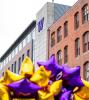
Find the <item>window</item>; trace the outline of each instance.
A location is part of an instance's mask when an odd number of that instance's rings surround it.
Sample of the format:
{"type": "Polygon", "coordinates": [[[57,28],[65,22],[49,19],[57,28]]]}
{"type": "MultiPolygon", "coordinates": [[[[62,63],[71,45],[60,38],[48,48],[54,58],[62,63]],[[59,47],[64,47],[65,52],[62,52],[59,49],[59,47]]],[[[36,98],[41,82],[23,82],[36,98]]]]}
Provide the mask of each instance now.
{"type": "Polygon", "coordinates": [[[26,44],[26,40],[24,39],[22,42],[22,47],[24,48],[26,44]]]}
{"type": "Polygon", "coordinates": [[[10,70],[10,67],[8,67],[8,70],[10,70]]]}
{"type": "Polygon", "coordinates": [[[80,56],[80,39],[78,37],[75,41],[75,56],[76,58],[79,54],[80,56]]]}
{"type": "Polygon", "coordinates": [[[22,62],[24,59],[24,53],[22,56],[22,62]]]}
{"type": "Polygon", "coordinates": [[[19,72],[21,64],[21,58],[20,56],[18,63],[18,72],[19,72]]]}
{"type": "Polygon", "coordinates": [[[9,56],[9,62],[11,59],[11,53],[9,56]]]}
{"type": "Polygon", "coordinates": [[[5,67],[5,61],[4,59],[3,64],[5,67]]]}
{"type": "Polygon", "coordinates": [[[14,58],[14,52],[13,50],[11,54],[12,58],[14,58]]]}
{"type": "Polygon", "coordinates": [[[62,53],[60,49],[57,53],[57,60],[59,65],[63,64],[62,63],[62,53]]]}
{"type": "Polygon", "coordinates": [[[4,72],[3,71],[2,76],[4,76],[4,72]]]}
{"type": "Polygon", "coordinates": [[[16,47],[14,50],[14,55],[16,55],[16,47]]]}
{"type": "Polygon", "coordinates": [[[61,41],[62,39],[61,28],[60,26],[57,30],[57,42],[61,41]]]}
{"type": "Polygon", "coordinates": [[[13,73],[13,67],[14,67],[12,63],[11,70],[13,73]]]}
{"type": "Polygon", "coordinates": [[[18,45],[16,48],[16,55],[18,52],[18,45]]]}
{"type": "Polygon", "coordinates": [[[89,81],[89,61],[87,61],[84,65],[84,79],[87,81],[89,81]]]}
{"type": "Polygon", "coordinates": [[[77,12],[74,16],[74,29],[76,30],[79,26],[79,12],[77,12]]]}
{"type": "Polygon", "coordinates": [[[23,45],[22,46],[22,41],[19,45],[19,52],[21,50],[23,45]]]}
{"type": "Polygon", "coordinates": [[[67,20],[64,24],[64,36],[65,38],[68,34],[68,22],[67,20]]]}
{"type": "Polygon", "coordinates": [[[31,32],[28,36],[28,42],[32,41],[31,40],[31,32]]]}
{"type": "Polygon", "coordinates": [[[8,62],[8,58],[5,59],[5,64],[9,63],[8,62]]]}
{"type": "Polygon", "coordinates": [[[2,70],[3,66],[2,62],[0,65],[0,70],[2,70]]]}
{"type": "Polygon", "coordinates": [[[68,46],[65,46],[64,49],[64,63],[67,63],[68,61],[68,46]]]}
{"type": "Polygon", "coordinates": [[[88,4],[87,4],[83,6],[82,11],[82,22],[84,23],[88,21],[89,19],[89,15],[88,8],[88,4]]]}
{"type": "Polygon", "coordinates": [[[28,48],[27,52],[27,56],[30,57],[30,50],[28,48]]]}
{"type": "Polygon", "coordinates": [[[14,63],[14,73],[16,73],[16,60],[14,63]]]}
{"type": "Polygon", "coordinates": [[[89,50],[89,32],[85,32],[83,36],[83,52],[85,52],[89,50]]]}
{"type": "Polygon", "coordinates": [[[54,31],[51,35],[51,46],[52,48],[55,44],[55,33],[54,31]]]}

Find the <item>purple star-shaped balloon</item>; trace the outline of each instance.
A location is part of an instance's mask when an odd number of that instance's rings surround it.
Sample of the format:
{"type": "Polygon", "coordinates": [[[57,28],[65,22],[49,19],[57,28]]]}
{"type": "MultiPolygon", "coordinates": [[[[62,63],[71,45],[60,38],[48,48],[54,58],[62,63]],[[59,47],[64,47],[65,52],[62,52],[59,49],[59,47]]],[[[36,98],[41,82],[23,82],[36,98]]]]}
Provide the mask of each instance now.
{"type": "Polygon", "coordinates": [[[63,93],[62,94],[59,98],[59,100],[72,100],[71,97],[72,91],[66,91],[63,93]]]}
{"type": "Polygon", "coordinates": [[[35,95],[37,91],[41,89],[42,88],[37,85],[31,82],[29,82],[29,80],[25,78],[19,81],[15,82],[14,82],[8,85],[8,86],[14,93],[17,97],[20,96],[34,96],[35,95]]]}
{"type": "Polygon", "coordinates": [[[40,66],[44,66],[46,69],[47,70],[51,71],[51,77],[55,76],[56,75],[60,72],[62,71],[62,67],[58,65],[55,59],[55,56],[53,54],[49,59],[48,61],[44,62],[38,62],[36,63],[40,66]]]}
{"type": "Polygon", "coordinates": [[[84,85],[81,79],[80,74],[80,66],[79,66],[72,68],[71,68],[66,65],[62,65],[63,67],[62,73],[63,85],[66,86],[67,89],[72,89],[78,86],[78,87],[83,86],[84,86],[84,85]]]}

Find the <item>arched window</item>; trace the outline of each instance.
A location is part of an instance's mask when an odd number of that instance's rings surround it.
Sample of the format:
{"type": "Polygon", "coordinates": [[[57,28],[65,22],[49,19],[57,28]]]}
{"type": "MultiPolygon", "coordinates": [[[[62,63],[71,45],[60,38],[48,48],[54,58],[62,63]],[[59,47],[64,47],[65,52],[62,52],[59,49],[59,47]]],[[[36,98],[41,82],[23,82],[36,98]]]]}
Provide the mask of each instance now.
{"type": "Polygon", "coordinates": [[[74,19],[74,29],[76,30],[79,26],[79,12],[77,12],[76,14],[75,12],[74,19]]]}
{"type": "Polygon", "coordinates": [[[68,61],[68,46],[65,46],[64,49],[64,63],[67,63],[68,61]]]}
{"type": "Polygon", "coordinates": [[[60,49],[57,53],[57,60],[59,65],[63,64],[62,63],[62,51],[60,49]]]}
{"type": "Polygon", "coordinates": [[[88,4],[85,4],[82,9],[82,22],[84,23],[88,21],[89,19],[89,15],[88,4]]]}
{"type": "Polygon", "coordinates": [[[51,46],[52,48],[55,44],[55,33],[54,31],[51,35],[51,46]]]}
{"type": "Polygon", "coordinates": [[[61,27],[61,25],[57,30],[57,42],[61,41],[62,39],[61,27]]]}
{"type": "Polygon", "coordinates": [[[75,41],[75,57],[79,56],[80,54],[80,39],[78,37],[75,41]]]}
{"type": "Polygon", "coordinates": [[[68,22],[67,20],[64,24],[64,38],[67,37],[68,33],[68,22]]]}
{"type": "Polygon", "coordinates": [[[89,50],[89,31],[88,31],[84,33],[83,36],[83,52],[85,52],[89,50]]]}
{"type": "Polygon", "coordinates": [[[86,81],[89,81],[89,61],[87,61],[86,63],[85,61],[84,68],[84,77],[86,81]]]}

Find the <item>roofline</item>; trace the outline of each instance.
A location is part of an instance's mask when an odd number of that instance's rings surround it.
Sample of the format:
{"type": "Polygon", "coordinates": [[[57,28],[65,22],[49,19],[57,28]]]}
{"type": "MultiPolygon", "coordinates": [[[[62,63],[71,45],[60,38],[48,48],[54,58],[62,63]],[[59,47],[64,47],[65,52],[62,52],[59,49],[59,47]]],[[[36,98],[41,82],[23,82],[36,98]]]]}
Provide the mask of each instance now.
{"type": "Polygon", "coordinates": [[[66,11],[63,15],[63,16],[62,16],[57,20],[52,23],[52,25],[50,25],[48,29],[50,30],[52,26],[53,27],[59,20],[60,22],[60,19],[71,11],[73,8],[74,7],[80,2],[81,2],[81,0],[77,0],[72,6],[68,6],[70,7],[69,10],[66,11]]]}
{"type": "Polygon", "coordinates": [[[11,52],[23,39],[30,33],[28,32],[31,32],[34,27],[35,29],[36,24],[36,20],[33,20],[30,24],[24,31],[16,40],[9,48],[10,49],[6,49],[8,50],[0,57],[0,62],[2,62],[11,52]]]}

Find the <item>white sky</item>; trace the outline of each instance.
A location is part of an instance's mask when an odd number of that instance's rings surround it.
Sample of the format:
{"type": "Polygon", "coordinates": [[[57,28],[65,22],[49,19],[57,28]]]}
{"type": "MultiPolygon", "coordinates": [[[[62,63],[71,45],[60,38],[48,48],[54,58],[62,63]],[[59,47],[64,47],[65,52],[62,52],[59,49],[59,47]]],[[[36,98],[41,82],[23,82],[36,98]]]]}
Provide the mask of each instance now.
{"type": "MultiPolygon", "coordinates": [[[[36,14],[44,4],[48,1],[48,2],[52,2],[52,0],[0,0],[0,58],[5,52],[17,38],[25,29],[35,17],[36,14]]],[[[78,0],[54,0],[55,3],[58,3],[68,5],[72,5],[78,0]]]]}

